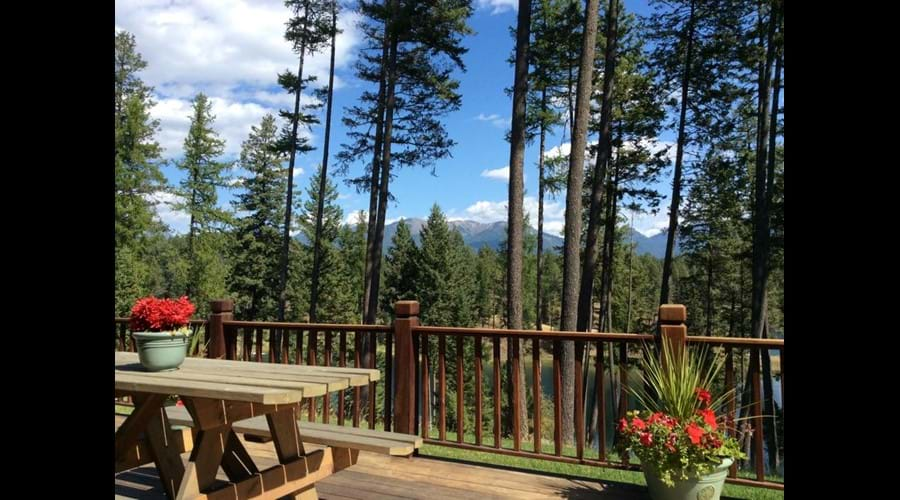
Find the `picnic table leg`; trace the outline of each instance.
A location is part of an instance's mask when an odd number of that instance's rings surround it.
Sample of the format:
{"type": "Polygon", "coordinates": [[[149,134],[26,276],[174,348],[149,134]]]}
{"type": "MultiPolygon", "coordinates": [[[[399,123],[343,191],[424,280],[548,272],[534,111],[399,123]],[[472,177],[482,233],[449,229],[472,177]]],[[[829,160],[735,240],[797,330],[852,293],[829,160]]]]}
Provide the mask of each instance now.
{"type": "MultiPolygon", "coordinates": [[[[192,451],[183,487],[178,493],[178,498],[189,498],[209,489],[214,483],[220,465],[232,483],[240,483],[258,474],[259,470],[233,430],[232,425],[225,413],[225,405],[223,401],[203,398],[183,398],[198,430],[195,447],[192,451]]],[[[242,484],[250,489],[241,492],[249,497],[259,493],[259,481],[242,484]]]]}
{"type": "Polygon", "coordinates": [[[174,499],[180,487],[185,471],[180,454],[181,448],[177,446],[174,434],[170,427],[166,413],[162,405],[165,398],[157,395],[135,393],[134,398],[137,413],[142,410],[138,409],[146,404],[148,409],[152,409],[152,415],[147,422],[144,431],[148,443],[162,483],[168,497],[174,499]]]}
{"type": "MultiPolygon", "coordinates": [[[[297,419],[296,406],[287,409],[274,412],[266,415],[278,459],[281,464],[286,464],[306,455],[300,435],[297,419]]],[[[317,500],[318,496],[313,482],[297,491],[286,496],[298,500],[317,500]]]]}

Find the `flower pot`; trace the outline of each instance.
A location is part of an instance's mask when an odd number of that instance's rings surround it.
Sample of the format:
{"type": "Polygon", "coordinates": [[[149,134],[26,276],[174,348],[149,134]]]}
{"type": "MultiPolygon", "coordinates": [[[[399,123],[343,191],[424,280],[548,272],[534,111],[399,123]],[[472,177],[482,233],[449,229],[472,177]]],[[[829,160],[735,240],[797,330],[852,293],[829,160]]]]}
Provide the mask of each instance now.
{"type": "Polygon", "coordinates": [[[643,465],[644,475],[651,498],[655,500],[719,500],[728,471],[733,462],[732,458],[725,458],[721,464],[710,474],[683,480],[676,480],[673,487],[669,487],[661,481],[654,468],[643,465]]]}
{"type": "Polygon", "coordinates": [[[177,369],[183,363],[189,344],[191,334],[183,332],[134,332],[133,336],[136,341],[140,363],[146,370],[155,372],[160,371],[169,371],[177,369]]]}

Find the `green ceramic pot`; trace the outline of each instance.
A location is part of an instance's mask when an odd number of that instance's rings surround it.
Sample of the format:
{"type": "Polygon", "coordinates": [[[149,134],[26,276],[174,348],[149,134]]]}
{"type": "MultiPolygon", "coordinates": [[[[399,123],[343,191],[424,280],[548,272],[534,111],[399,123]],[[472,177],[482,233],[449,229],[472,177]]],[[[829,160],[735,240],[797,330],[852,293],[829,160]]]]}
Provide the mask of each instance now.
{"type": "Polygon", "coordinates": [[[651,498],[655,500],[719,500],[729,468],[733,462],[732,458],[727,458],[711,473],[706,475],[675,482],[674,487],[669,487],[662,482],[654,468],[644,465],[643,468],[646,482],[651,498]]]}
{"type": "Polygon", "coordinates": [[[183,363],[190,341],[190,334],[183,332],[134,332],[133,336],[136,340],[140,363],[146,370],[155,372],[162,371],[169,371],[177,369],[183,363]]]}

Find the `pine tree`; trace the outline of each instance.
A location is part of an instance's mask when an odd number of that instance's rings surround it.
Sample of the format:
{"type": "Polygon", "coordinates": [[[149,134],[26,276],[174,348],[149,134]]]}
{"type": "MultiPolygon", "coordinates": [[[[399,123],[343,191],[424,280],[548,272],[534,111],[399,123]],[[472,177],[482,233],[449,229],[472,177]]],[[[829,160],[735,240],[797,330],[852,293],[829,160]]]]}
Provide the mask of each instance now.
{"type": "Polygon", "coordinates": [[[281,146],[289,155],[287,197],[285,205],[285,219],[283,228],[280,270],[278,320],[284,322],[288,270],[289,266],[290,228],[292,224],[293,192],[294,188],[293,183],[294,170],[297,153],[303,153],[313,150],[306,138],[298,136],[298,131],[301,124],[307,127],[317,122],[316,117],[302,112],[300,102],[304,86],[316,78],[308,76],[304,79],[304,63],[306,55],[316,52],[330,39],[332,6],[325,0],[285,0],[285,6],[291,9],[293,16],[289,19],[285,33],[286,40],[291,42],[293,50],[299,55],[299,64],[297,74],[288,70],[278,75],[278,82],[285,90],[294,95],[294,103],[293,112],[281,111],[281,116],[289,122],[284,131],[281,146]]]}
{"type": "Polygon", "coordinates": [[[178,191],[181,200],[173,206],[188,213],[190,217],[187,246],[187,256],[190,266],[190,277],[185,293],[193,299],[202,302],[211,297],[202,295],[195,297],[196,293],[201,291],[199,283],[207,279],[207,272],[213,272],[210,267],[217,258],[209,253],[216,252],[205,237],[215,230],[222,230],[229,221],[228,214],[218,206],[217,189],[228,185],[224,172],[230,165],[217,159],[224,153],[225,143],[213,128],[214,116],[211,109],[211,102],[205,94],[199,93],[193,101],[193,109],[190,128],[184,142],[184,158],[176,165],[186,173],[178,191]]]}
{"type": "Polygon", "coordinates": [[[421,284],[418,276],[420,253],[411,235],[409,227],[402,218],[397,225],[396,232],[392,239],[392,245],[386,256],[384,272],[384,287],[382,295],[382,311],[388,314],[393,313],[394,302],[401,300],[419,300],[418,292],[421,284]]]}
{"type": "MultiPolygon", "coordinates": [[[[565,222],[562,313],[561,330],[574,331],[577,327],[577,313],[580,271],[580,248],[582,209],[581,195],[584,172],[584,152],[587,145],[587,128],[590,111],[590,99],[593,88],[593,70],[596,41],[598,10],[598,0],[587,0],[577,87],[574,125],[569,160],[565,222]]],[[[568,442],[574,441],[575,433],[575,413],[574,360],[582,355],[583,345],[575,346],[573,341],[562,342],[563,396],[563,437],[568,442]]]]}
{"type": "Polygon", "coordinates": [[[326,196],[326,186],[328,167],[333,98],[333,91],[335,56],[335,43],[337,32],[337,14],[338,8],[336,0],[331,0],[331,25],[330,29],[331,41],[329,80],[327,88],[327,104],[325,133],[318,199],[319,203],[316,212],[316,227],[313,242],[313,262],[311,282],[309,313],[310,322],[317,322],[318,293],[321,268],[321,257],[322,251],[320,242],[322,235],[322,215],[324,211],[324,203],[326,196]]]}
{"type": "Polygon", "coordinates": [[[323,171],[321,167],[310,179],[306,198],[298,215],[298,223],[301,233],[308,244],[304,245],[304,254],[306,258],[303,265],[302,282],[311,283],[313,268],[311,260],[313,253],[312,243],[314,239],[319,219],[317,216],[319,207],[323,208],[321,215],[321,229],[319,243],[321,250],[319,289],[314,291],[318,297],[321,316],[335,322],[348,322],[353,319],[354,301],[351,285],[345,278],[347,273],[343,268],[347,265],[341,258],[336,244],[343,218],[343,211],[336,203],[338,195],[336,185],[327,178],[325,182],[324,198],[320,200],[319,188],[322,184],[323,171]]]}
{"type": "Polygon", "coordinates": [[[277,128],[273,115],[266,115],[258,126],[253,126],[249,136],[243,145],[239,165],[250,174],[241,184],[242,191],[237,194],[234,206],[235,213],[247,215],[237,218],[234,228],[235,248],[233,255],[234,271],[229,277],[229,287],[236,295],[236,316],[243,319],[261,321],[276,319],[278,298],[277,292],[278,278],[279,247],[281,240],[281,226],[283,222],[284,200],[287,182],[284,166],[285,155],[276,148],[277,128]]]}

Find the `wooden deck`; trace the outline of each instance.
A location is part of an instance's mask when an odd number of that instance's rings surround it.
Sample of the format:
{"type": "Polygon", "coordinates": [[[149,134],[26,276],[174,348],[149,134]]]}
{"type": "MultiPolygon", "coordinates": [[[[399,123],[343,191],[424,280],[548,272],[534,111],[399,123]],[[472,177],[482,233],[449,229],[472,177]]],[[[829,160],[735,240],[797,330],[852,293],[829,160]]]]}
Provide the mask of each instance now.
{"type": "MultiPolygon", "coordinates": [[[[622,484],[607,484],[596,481],[566,478],[520,472],[422,457],[404,458],[361,452],[357,464],[316,484],[320,499],[346,500],[351,499],[416,499],[439,500],[468,499],[524,499],[557,498],[586,499],[590,498],[635,500],[648,498],[644,488],[622,484]]],[[[115,481],[115,493],[117,499],[164,499],[165,497],[154,467],[151,464],[117,474],[115,481]]],[[[244,442],[258,466],[267,467],[278,463],[272,443],[244,442]]],[[[182,454],[183,460],[187,461],[187,454],[182,454]]],[[[226,477],[220,472],[221,480],[226,477]]],[[[307,449],[317,449],[311,445],[307,449]]]]}

